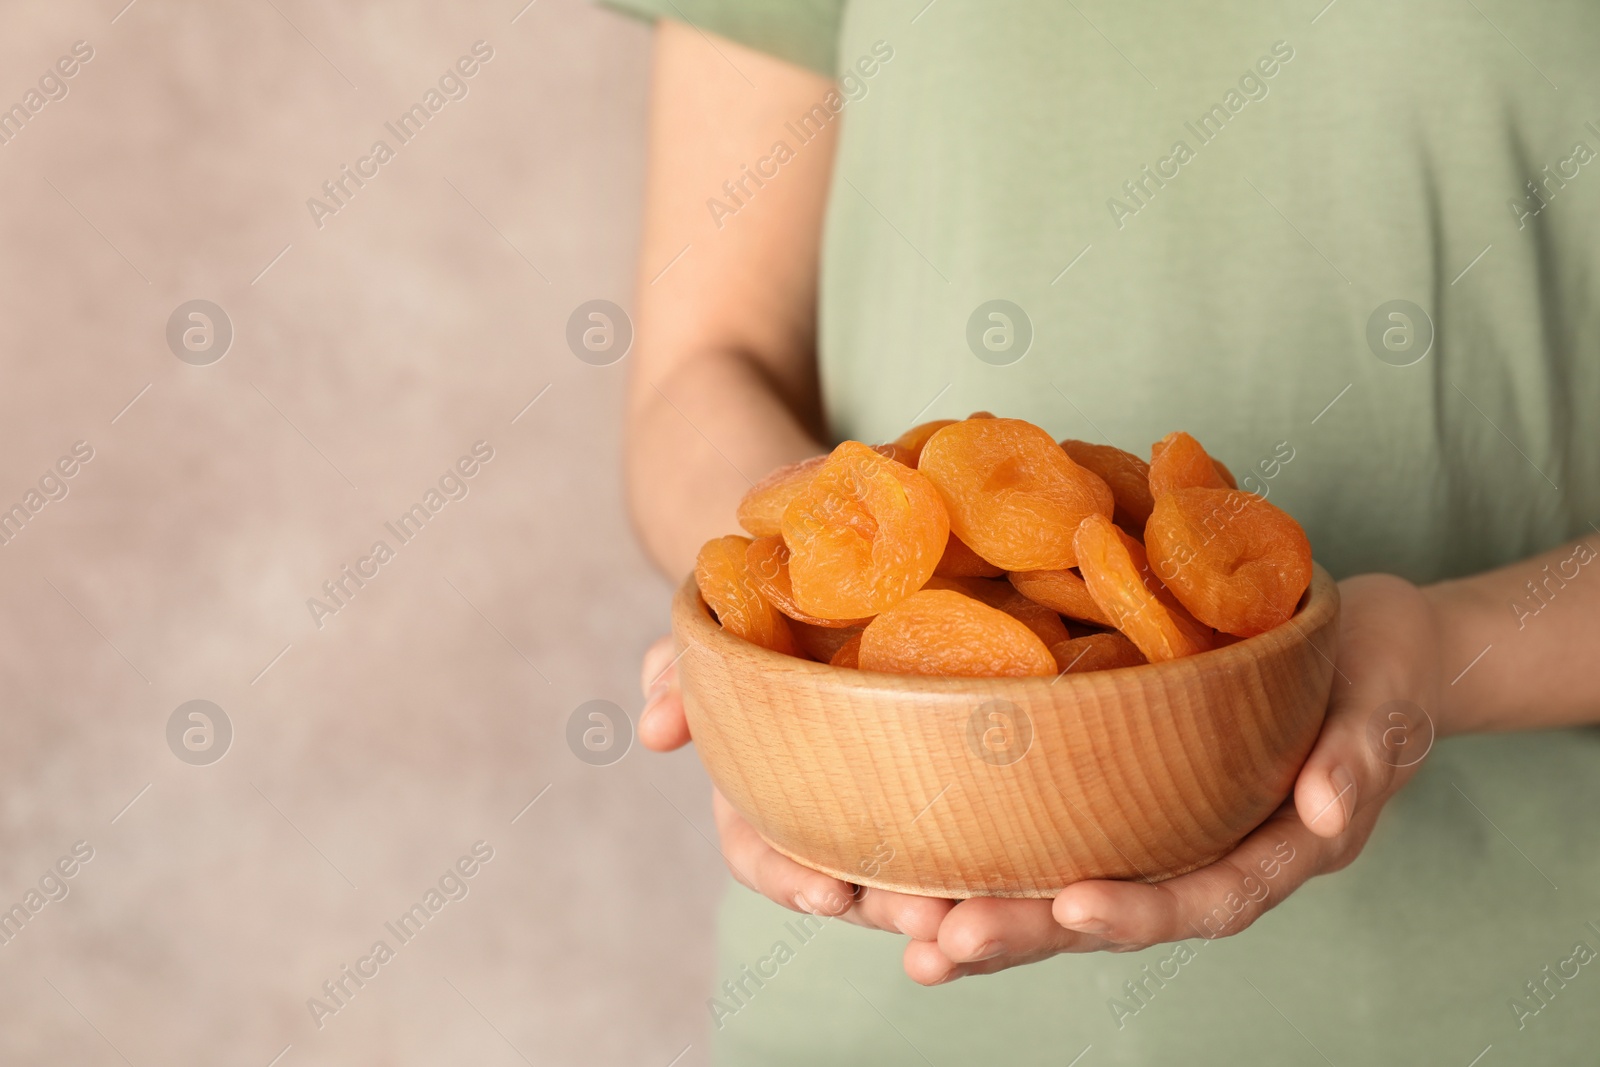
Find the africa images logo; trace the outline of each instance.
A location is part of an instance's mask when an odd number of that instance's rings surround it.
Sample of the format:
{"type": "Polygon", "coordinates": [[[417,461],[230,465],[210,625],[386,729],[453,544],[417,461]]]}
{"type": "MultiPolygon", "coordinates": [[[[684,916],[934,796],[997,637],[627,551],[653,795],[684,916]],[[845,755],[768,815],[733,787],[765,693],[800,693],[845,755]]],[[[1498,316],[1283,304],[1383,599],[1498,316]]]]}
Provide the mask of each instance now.
{"type": "Polygon", "coordinates": [[[1127,220],[1147,207],[1157,192],[1179,176],[1181,168],[1197,157],[1198,150],[1218,138],[1226,126],[1251,103],[1265,100],[1271,91],[1269,83],[1297,54],[1288,42],[1280,40],[1273,43],[1269,55],[1263,55],[1223,95],[1220,101],[1192,121],[1183,123],[1196,142],[1193,147],[1184,139],[1177,140],[1166,155],[1151,164],[1144,165],[1137,176],[1123,183],[1122,190],[1126,200],[1113,196],[1105,201],[1116,229],[1124,229],[1127,220]]]}
{"type": "Polygon", "coordinates": [[[379,576],[384,566],[397,557],[398,549],[412,542],[449,502],[464,500],[470,492],[470,482],[495,456],[493,445],[484,439],[473,443],[470,455],[463,455],[439,477],[436,487],[429,487],[420,500],[396,518],[383,524],[385,531],[394,538],[394,545],[381,538],[373,542],[368,553],[358,558],[354,564],[344,564],[335,577],[324,582],[321,590],[325,599],[314,596],[306,598],[306,607],[317,629],[323,629],[326,618],[338,615],[368,583],[379,576]]]}
{"type": "Polygon", "coordinates": [[[472,45],[471,54],[462,56],[437,79],[437,86],[426,90],[419,101],[402,112],[394,121],[385,123],[384,127],[395,140],[395,147],[382,138],[374,141],[367,154],[358,158],[353,169],[349,164],[341,164],[337,176],[323,183],[322,191],[326,199],[307,198],[306,205],[318,230],[325,226],[327,217],[337,215],[369,181],[377,177],[382,166],[397,158],[397,146],[404,146],[421,133],[424,126],[450,102],[464,100],[470,92],[469,82],[494,56],[494,48],[480,39],[472,45]]]}
{"type": "Polygon", "coordinates": [[[728,217],[735,215],[753,199],[757,192],[781,174],[781,168],[796,159],[798,150],[813,141],[847,105],[865,99],[870,89],[868,82],[894,57],[894,49],[887,41],[879,40],[873,44],[870,55],[863,55],[838,78],[838,89],[830,89],[823,98],[796,119],[784,122],[784,128],[795,140],[793,147],[786,138],[774,141],[767,154],[755,159],[754,166],[741,163],[739,175],[724,182],[721,191],[725,199],[707,198],[706,205],[712,221],[720,231],[728,217]]]}
{"type": "Polygon", "coordinates": [[[28,89],[17,102],[0,112],[0,145],[7,145],[23,131],[24,127],[43,111],[49,103],[65,99],[70,91],[70,81],[95,55],[94,48],[82,39],[72,44],[70,55],[63,55],[37,79],[37,87],[28,89]]]}

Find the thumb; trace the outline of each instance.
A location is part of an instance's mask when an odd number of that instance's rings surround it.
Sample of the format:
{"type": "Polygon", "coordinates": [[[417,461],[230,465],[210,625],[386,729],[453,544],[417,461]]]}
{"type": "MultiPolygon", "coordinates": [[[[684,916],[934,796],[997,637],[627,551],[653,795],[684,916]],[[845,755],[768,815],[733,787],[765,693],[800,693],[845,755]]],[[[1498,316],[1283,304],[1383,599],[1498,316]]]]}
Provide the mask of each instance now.
{"type": "Polygon", "coordinates": [[[654,641],[643,655],[641,666],[641,690],[647,698],[670,680],[668,675],[675,675],[676,652],[674,640],[669,634],[654,641]]]}
{"type": "Polygon", "coordinates": [[[1295,808],[1306,827],[1321,838],[1338,838],[1356,820],[1357,812],[1386,799],[1411,773],[1409,769],[1424,756],[1432,740],[1431,722],[1421,706],[1409,700],[1396,698],[1396,687],[1373,685],[1360,676],[1349,682],[1336,674],[1333,694],[1320,735],[1298,777],[1294,792],[1295,808]]]}
{"type": "Polygon", "coordinates": [[[1415,586],[1391,575],[1363,575],[1340,583],[1343,606],[1332,691],[1321,734],[1297,779],[1294,804],[1307,829],[1324,838],[1339,837],[1354,823],[1358,811],[1381,803],[1408,778],[1433,743],[1433,725],[1424,706],[1435,702],[1437,681],[1429,666],[1436,660],[1435,627],[1431,607],[1415,586]]]}
{"type": "Polygon", "coordinates": [[[672,751],[691,740],[677,679],[676,652],[673,639],[667,635],[655,642],[644,654],[641,672],[641,685],[646,698],[637,726],[640,743],[654,751],[672,751]]]}

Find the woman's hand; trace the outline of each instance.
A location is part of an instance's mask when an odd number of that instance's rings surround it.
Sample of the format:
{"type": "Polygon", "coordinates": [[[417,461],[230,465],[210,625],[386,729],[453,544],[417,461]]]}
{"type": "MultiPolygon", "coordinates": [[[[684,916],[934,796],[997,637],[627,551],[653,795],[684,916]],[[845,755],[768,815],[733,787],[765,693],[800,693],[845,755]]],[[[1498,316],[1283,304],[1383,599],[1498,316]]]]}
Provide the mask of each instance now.
{"type": "MultiPolygon", "coordinates": [[[[905,934],[921,942],[930,942],[939,935],[941,920],[953,909],[955,902],[862,888],[802,866],[770,848],[714,787],[712,800],[723,856],[733,876],[743,885],[792,910],[824,916],[839,916],[861,926],[905,934]]],[[[655,643],[644,655],[641,681],[646,699],[637,727],[640,742],[646,747],[661,752],[673,750],[691,740],[678,685],[672,638],[666,636],[655,643]]]]}
{"type": "MultiPolygon", "coordinates": [[[[1433,713],[1439,706],[1440,628],[1432,602],[1414,585],[1392,576],[1365,575],[1340,583],[1342,602],[1339,652],[1327,716],[1313,751],[1300,772],[1291,799],[1230,854],[1202,869],[1156,884],[1101,880],[1076,883],[1051,900],[971,899],[949,906],[934,938],[915,937],[905,950],[904,967],[910,977],[926,986],[1037,961],[1062,952],[1133,951],[1164,942],[1238,934],[1313,876],[1341,870],[1360,853],[1383,807],[1415,771],[1417,757],[1398,758],[1369,741],[1369,723],[1380,706],[1395,700],[1407,700],[1433,713]]],[[[1420,729],[1409,740],[1426,747],[1433,733],[1420,729]]]]}

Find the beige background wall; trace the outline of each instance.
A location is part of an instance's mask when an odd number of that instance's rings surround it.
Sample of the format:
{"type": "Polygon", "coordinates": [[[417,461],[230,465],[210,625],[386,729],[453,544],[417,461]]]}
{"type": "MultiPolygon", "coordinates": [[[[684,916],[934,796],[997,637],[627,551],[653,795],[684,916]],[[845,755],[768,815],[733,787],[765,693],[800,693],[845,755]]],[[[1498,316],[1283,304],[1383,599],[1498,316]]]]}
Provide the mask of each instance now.
{"type": "Polygon", "coordinates": [[[79,440],[95,455],[0,553],[0,909],[19,902],[78,840],[95,853],[0,951],[0,1063],[268,1065],[342,1064],[639,1064],[702,1064],[711,913],[722,884],[701,774],[691,752],[663,758],[635,750],[610,767],[582,764],[564,741],[568,714],[591,698],[638,710],[637,655],[664,625],[667,590],[630,541],[617,475],[622,364],[595,368],[572,356],[562,337],[570,312],[593,297],[629,303],[637,222],[648,32],[573,0],[513,0],[426,5],[288,0],[39,0],[0,7],[0,105],[17,100],[80,39],[95,55],[0,153],[0,509],[17,502],[79,440]],[[319,229],[304,204],[480,39],[495,51],[468,87],[319,229]],[[479,440],[495,457],[320,630],[304,603],[379,537],[479,440]],[[305,1002],[375,941],[480,839],[494,858],[319,1031],[305,1002]],[[226,358],[206,367],[179,362],[164,340],[168,315],[194,297],[220,304],[236,331],[226,358]],[[207,767],[184,764],[167,745],[168,716],[195,697],[219,704],[235,729],[227,755],[207,767]]]}

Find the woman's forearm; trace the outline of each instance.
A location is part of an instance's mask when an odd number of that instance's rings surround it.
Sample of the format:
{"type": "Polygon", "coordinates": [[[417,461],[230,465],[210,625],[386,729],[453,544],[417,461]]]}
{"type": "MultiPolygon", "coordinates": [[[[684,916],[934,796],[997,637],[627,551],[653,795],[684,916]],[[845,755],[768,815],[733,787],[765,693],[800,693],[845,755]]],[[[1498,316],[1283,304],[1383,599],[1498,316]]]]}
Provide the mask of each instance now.
{"type": "Polygon", "coordinates": [[[700,545],[711,537],[736,531],[735,509],[745,491],[773,468],[820,452],[822,447],[789,409],[757,363],[733,352],[718,350],[679,362],[667,377],[639,391],[629,421],[626,461],[629,499],[638,535],[653,561],[669,578],[678,579],[692,566],[700,545]]]}
{"type": "Polygon", "coordinates": [[[1436,584],[1424,590],[1437,612],[1440,629],[1440,704],[1435,724],[1441,734],[1562,727],[1600,722],[1600,546],[1600,535],[1590,535],[1525,561],[1479,575],[1436,584]]]}
{"type": "Polygon", "coordinates": [[[635,353],[631,354],[626,465],[630,506],[640,539],[653,560],[673,581],[683,577],[705,539],[736,531],[735,508],[745,490],[775,467],[817,453],[819,410],[815,346],[817,281],[821,232],[838,123],[827,126],[773,178],[757,186],[743,176],[747,163],[769,149],[787,121],[832,91],[830,79],[668,21],[657,26],[644,218],[640,254],[635,353]],[[740,207],[734,219],[707,212],[708,198],[737,194],[740,207]]]}

